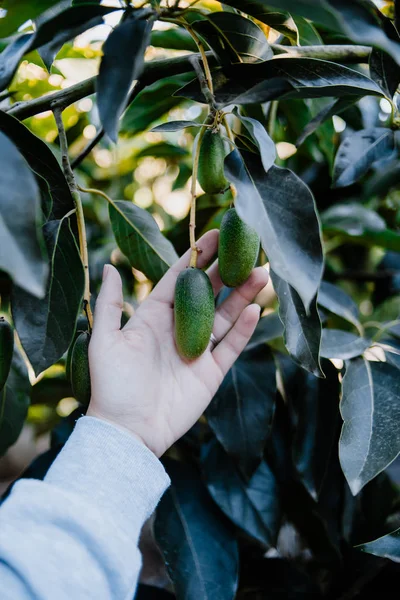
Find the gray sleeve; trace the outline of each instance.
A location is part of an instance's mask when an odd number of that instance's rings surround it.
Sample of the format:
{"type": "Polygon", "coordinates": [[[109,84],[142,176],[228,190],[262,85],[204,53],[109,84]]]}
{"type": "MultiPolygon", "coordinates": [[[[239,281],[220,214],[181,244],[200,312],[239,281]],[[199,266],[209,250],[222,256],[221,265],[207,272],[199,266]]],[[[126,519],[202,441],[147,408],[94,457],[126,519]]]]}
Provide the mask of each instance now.
{"type": "Polygon", "coordinates": [[[133,598],[141,565],[141,558],[137,545],[140,532],[144,522],[152,513],[170,481],[161,463],[147,447],[128,433],[94,417],[82,417],[77,423],[73,433],[48,472],[44,481],[22,480],[15,484],[10,495],[0,508],[0,584],[2,600],[129,600],[133,598]]]}

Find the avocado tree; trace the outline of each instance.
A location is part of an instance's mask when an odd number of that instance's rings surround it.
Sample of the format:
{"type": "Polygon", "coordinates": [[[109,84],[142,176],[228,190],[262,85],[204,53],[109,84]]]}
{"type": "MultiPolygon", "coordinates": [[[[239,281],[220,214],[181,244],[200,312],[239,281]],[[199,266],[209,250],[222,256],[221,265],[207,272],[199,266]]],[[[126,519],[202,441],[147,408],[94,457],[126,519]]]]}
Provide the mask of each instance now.
{"type": "MultiPolygon", "coordinates": [[[[400,1],[356,0],[266,0],[110,2],[71,1],[14,2],[3,0],[0,24],[0,298],[0,455],[16,442],[26,421],[40,434],[51,431],[51,448],[29,467],[25,476],[42,477],[85,409],[91,391],[86,359],[94,301],[100,286],[102,264],[111,260],[123,276],[126,318],[188,246],[192,249],[191,267],[196,267],[196,240],[202,231],[227,226],[220,250],[224,282],[232,287],[241,283],[256,262],[269,268],[271,283],[258,299],[263,311],[256,331],[201,420],[162,458],[173,483],[154,515],[154,536],[163,555],[176,599],[229,600],[236,598],[361,598],[392,584],[400,557],[400,501],[396,460],[400,452],[400,194],[398,86],[400,82],[400,1]],[[103,44],[86,33],[105,21],[112,24],[103,44]]],[[[197,272],[206,291],[196,310],[207,312],[206,343],[212,328],[213,304],[204,272],[197,272]]],[[[184,355],[194,358],[200,351],[181,331],[176,342],[184,355]]],[[[187,317],[178,293],[177,320],[187,317]]],[[[215,302],[225,299],[231,288],[225,287],[215,302]]]]}

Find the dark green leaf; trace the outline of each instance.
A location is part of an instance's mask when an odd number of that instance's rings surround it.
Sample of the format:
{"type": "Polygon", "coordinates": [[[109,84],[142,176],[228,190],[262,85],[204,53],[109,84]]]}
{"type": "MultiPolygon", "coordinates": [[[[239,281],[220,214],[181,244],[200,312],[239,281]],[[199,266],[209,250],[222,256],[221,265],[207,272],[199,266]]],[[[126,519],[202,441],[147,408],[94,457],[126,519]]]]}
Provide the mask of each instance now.
{"type": "Polygon", "coordinates": [[[274,410],[276,386],[275,374],[276,370],[268,347],[261,346],[245,353],[239,358],[228,373],[217,393],[206,412],[207,419],[217,438],[227,452],[234,460],[239,469],[247,478],[251,477],[261,461],[265,443],[268,437],[274,410]]]}
{"type": "MultiPolygon", "coordinates": [[[[291,57],[287,57],[280,55],[271,60],[253,64],[236,64],[222,70],[217,68],[213,74],[215,100],[222,106],[233,103],[242,104],[265,102],[282,97],[287,98],[305,98],[337,96],[383,95],[379,86],[368,77],[350,68],[320,59],[291,57]]],[[[204,103],[204,98],[198,80],[194,79],[175,94],[204,103]]]]}
{"type": "Polygon", "coordinates": [[[321,0],[248,0],[244,3],[240,0],[228,0],[226,3],[262,20],[263,12],[268,13],[268,8],[272,6],[304,17],[344,35],[357,43],[376,46],[391,54],[399,63],[400,59],[400,44],[387,37],[381,26],[376,6],[369,0],[321,0]]]}
{"type": "Polygon", "coordinates": [[[363,552],[389,559],[395,562],[400,562],[400,528],[371,542],[356,546],[356,548],[363,552]]]}
{"type": "Polygon", "coordinates": [[[370,65],[370,76],[381,88],[388,97],[392,99],[397,89],[400,82],[400,67],[392,57],[382,50],[377,49],[373,49],[370,56],[369,67],[370,65]]]}
{"type": "Polygon", "coordinates": [[[320,356],[325,358],[350,359],[359,356],[371,345],[370,341],[366,339],[347,331],[332,329],[323,329],[322,334],[320,352],[320,356]]]}
{"type": "Polygon", "coordinates": [[[15,346],[9,377],[6,384],[0,392],[0,456],[2,456],[11,445],[15,443],[22,429],[26,416],[30,401],[29,396],[31,386],[30,385],[27,368],[19,351],[15,346]]]}
{"type": "Polygon", "coordinates": [[[25,54],[48,44],[46,55],[48,58],[54,48],[60,48],[65,42],[86,30],[88,28],[101,22],[103,16],[118,9],[97,5],[84,5],[67,8],[66,10],[51,17],[47,21],[42,21],[35,32],[23,34],[10,43],[0,55],[0,90],[6,88],[9,84],[17,68],[20,61],[25,54]]]}
{"type": "Polygon", "coordinates": [[[115,201],[115,209],[111,204],[109,210],[112,228],[118,245],[121,250],[127,257],[133,267],[143,272],[151,281],[156,282],[161,278],[178,257],[171,243],[162,235],[157,224],[151,215],[145,210],[140,208],[132,203],[123,201],[115,201]]]}
{"type": "Polygon", "coordinates": [[[235,205],[240,217],[257,231],[261,239],[261,243],[276,274],[291,285],[298,293],[308,311],[311,302],[317,291],[322,274],[323,262],[319,224],[311,191],[291,170],[273,166],[266,174],[261,163],[254,154],[245,155],[245,163],[238,151],[234,150],[225,160],[225,175],[235,185],[237,192],[235,205]],[[307,236],[303,235],[306,228],[307,236]]]}
{"type": "Polygon", "coordinates": [[[321,284],[318,294],[318,302],[322,307],[352,323],[357,327],[359,323],[359,314],[358,307],[349,295],[340,288],[330,283],[323,281],[321,284]]]}
{"type": "Polygon", "coordinates": [[[258,149],[260,153],[262,163],[265,171],[267,172],[274,163],[276,158],[276,148],[275,144],[263,126],[258,120],[240,115],[236,107],[233,111],[233,113],[241,122],[251,139],[258,149]]]}
{"type": "Polygon", "coordinates": [[[43,227],[48,251],[50,266],[50,274],[47,285],[46,296],[42,301],[37,299],[19,287],[14,287],[12,299],[12,314],[20,340],[36,374],[37,375],[59,360],[67,350],[74,334],[76,321],[82,307],[82,301],[84,289],[84,271],[79,252],[68,218],[64,218],[60,221],[50,221],[43,227]]]}
{"type": "Polygon", "coordinates": [[[189,73],[159,80],[141,92],[129,106],[121,121],[121,131],[130,135],[134,135],[147,129],[152,123],[165,115],[173,108],[182,103],[182,99],[173,96],[174,92],[193,77],[193,73],[189,73]]]}
{"type": "Polygon", "coordinates": [[[360,99],[356,95],[351,97],[345,97],[337,99],[331,104],[322,109],[306,126],[296,141],[296,146],[299,146],[326,121],[334,116],[339,114],[351,106],[360,99]]]}
{"type": "Polygon", "coordinates": [[[238,548],[233,532],[209,496],[205,487],[196,471],[188,465],[169,460],[164,463],[173,484],[164,495],[157,509],[155,524],[155,533],[157,542],[163,552],[168,571],[177,597],[187,600],[232,600],[236,593],[238,577],[238,548]]]}
{"type": "Polygon", "coordinates": [[[192,28],[207,42],[220,62],[224,64],[244,62],[256,62],[270,59],[274,56],[273,52],[268,43],[264,32],[251,20],[235,13],[221,12],[215,12],[208,15],[207,20],[200,20],[196,21],[191,24],[192,28]]]}
{"type": "Polygon", "coordinates": [[[174,132],[190,127],[201,127],[203,123],[199,123],[195,121],[186,121],[182,120],[180,121],[170,121],[162,124],[155,127],[150,131],[155,132],[174,132]]]}
{"type": "Polygon", "coordinates": [[[281,519],[281,514],[278,485],[272,472],[265,461],[261,463],[248,483],[244,482],[237,470],[232,460],[224,451],[218,442],[214,441],[210,443],[202,460],[202,465],[208,490],[216,503],[230,520],[260,542],[268,546],[275,545],[281,519]]]}
{"type": "Polygon", "coordinates": [[[189,156],[188,150],[180,146],[168,143],[169,142],[159,142],[159,143],[151,145],[143,149],[136,154],[136,160],[147,156],[162,157],[168,158],[171,160],[175,158],[181,159],[184,157],[189,156]]]}
{"type": "Polygon", "coordinates": [[[160,47],[164,49],[181,50],[196,52],[198,51],[197,46],[192,37],[187,31],[179,27],[171,27],[170,29],[164,30],[153,30],[151,34],[150,44],[155,47],[160,47]]]}
{"type": "Polygon", "coordinates": [[[138,19],[132,16],[119,24],[112,32],[105,42],[103,50],[104,54],[101,62],[99,74],[97,78],[97,99],[100,118],[104,129],[112,141],[116,142],[118,134],[118,121],[125,108],[132,83],[140,76],[144,65],[144,53],[149,43],[152,24],[145,20],[138,19]]]}
{"type": "Polygon", "coordinates": [[[391,129],[376,127],[359,131],[345,137],[338,150],[335,161],[333,173],[333,187],[344,187],[350,185],[356,181],[367,172],[374,162],[392,156],[395,148],[394,135],[391,129]]]}
{"type": "Polygon", "coordinates": [[[56,158],[46,143],[32,133],[28,128],[15,118],[0,110],[0,130],[8,136],[14,143],[29,164],[30,168],[47,182],[51,196],[51,211],[48,217],[50,219],[59,219],[75,208],[71,193],[61,168],[56,158]]]}
{"type": "Polygon", "coordinates": [[[301,369],[293,367],[287,359],[278,359],[279,369],[288,406],[294,434],[291,444],[291,450],[294,464],[297,472],[309,493],[316,501],[319,496],[326,476],[330,458],[337,435],[337,427],[339,423],[339,399],[340,385],[337,371],[329,361],[323,361],[323,367],[326,379],[317,378],[301,369]]]}
{"type": "Polygon", "coordinates": [[[246,351],[251,350],[257,346],[280,337],[283,335],[283,326],[278,314],[279,313],[272,313],[265,316],[260,319],[254,332],[250,340],[245,349],[246,351]]]}
{"type": "Polygon", "coordinates": [[[342,468],[353,495],[357,494],[365,484],[385,469],[400,454],[400,382],[397,369],[385,363],[367,361],[360,358],[352,360],[348,365],[343,381],[343,395],[341,403],[341,413],[344,420],[340,442],[339,452],[342,468]]]}
{"type": "Polygon", "coordinates": [[[295,362],[308,371],[318,377],[323,377],[323,373],[319,361],[319,352],[321,336],[321,323],[317,308],[316,300],[314,298],[309,307],[309,314],[306,313],[302,300],[295,290],[271,269],[270,272],[275,291],[279,300],[279,315],[284,327],[284,341],[288,351],[295,362]]]}
{"type": "Polygon", "coordinates": [[[2,167],[0,171],[0,268],[10,275],[14,282],[39,298],[43,297],[48,273],[42,250],[44,243],[39,226],[40,200],[39,190],[33,175],[24,159],[8,138],[0,131],[0,163],[2,167]]]}

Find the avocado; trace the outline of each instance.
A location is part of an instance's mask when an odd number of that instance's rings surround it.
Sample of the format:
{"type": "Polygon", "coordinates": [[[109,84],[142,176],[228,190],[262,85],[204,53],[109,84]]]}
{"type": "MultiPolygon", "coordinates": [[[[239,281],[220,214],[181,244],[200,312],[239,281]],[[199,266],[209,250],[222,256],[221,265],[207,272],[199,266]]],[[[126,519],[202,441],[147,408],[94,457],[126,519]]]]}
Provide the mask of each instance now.
{"type": "Polygon", "coordinates": [[[0,391],[2,390],[7,380],[11,366],[14,346],[14,339],[13,330],[9,323],[2,317],[0,317],[0,391]]]}
{"type": "Polygon", "coordinates": [[[74,396],[79,402],[85,405],[89,403],[91,395],[91,388],[89,364],[89,357],[88,353],[90,338],[90,334],[87,332],[81,332],[77,338],[73,347],[71,359],[70,376],[71,383],[74,396]]]}
{"type": "Polygon", "coordinates": [[[250,275],[256,263],[259,251],[260,239],[256,231],[240,219],[235,208],[231,208],[225,214],[222,220],[220,230],[218,255],[219,261],[219,270],[221,278],[224,284],[229,287],[237,287],[246,281],[250,275]]]}
{"type": "Polygon", "coordinates": [[[80,315],[77,320],[75,332],[67,354],[66,363],[66,373],[68,377],[70,376],[71,362],[73,348],[76,340],[80,333],[83,332],[88,331],[89,327],[88,321],[86,316],[80,315]]]}
{"type": "Polygon", "coordinates": [[[224,175],[224,166],[225,152],[224,143],[219,133],[214,133],[211,129],[207,129],[201,142],[197,178],[204,192],[211,194],[218,194],[223,192],[230,186],[224,175]]]}
{"type": "Polygon", "coordinates": [[[197,268],[189,267],[180,273],[176,281],[174,310],[175,320],[175,338],[177,347],[181,356],[188,359],[194,359],[200,356],[206,349],[209,343],[213,327],[215,310],[215,303],[212,285],[206,273],[197,268]]]}

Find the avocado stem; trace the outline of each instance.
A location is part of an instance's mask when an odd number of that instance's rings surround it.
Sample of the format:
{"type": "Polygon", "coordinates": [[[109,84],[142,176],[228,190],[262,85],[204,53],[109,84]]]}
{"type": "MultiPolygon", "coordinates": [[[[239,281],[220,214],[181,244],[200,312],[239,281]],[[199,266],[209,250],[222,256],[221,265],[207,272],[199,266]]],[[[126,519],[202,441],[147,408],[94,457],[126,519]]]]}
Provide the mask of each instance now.
{"type": "Polygon", "coordinates": [[[197,256],[198,252],[196,244],[195,232],[196,224],[196,193],[197,177],[199,162],[201,143],[204,135],[207,129],[207,125],[204,125],[200,130],[197,141],[196,149],[193,162],[193,166],[191,186],[191,199],[190,216],[189,233],[191,253],[190,262],[191,267],[197,267],[197,256]]]}
{"type": "Polygon", "coordinates": [[[62,118],[62,107],[54,107],[53,112],[59,135],[60,151],[61,149],[63,171],[75,205],[76,211],[80,253],[84,269],[84,299],[89,326],[91,331],[93,324],[93,316],[90,304],[90,283],[88,253],[86,230],[82,203],[75,177],[71,167],[68,152],[68,144],[65,130],[62,118]]]}

